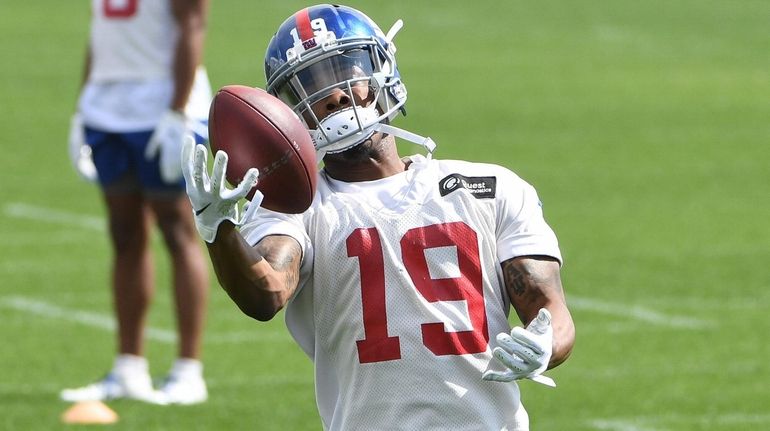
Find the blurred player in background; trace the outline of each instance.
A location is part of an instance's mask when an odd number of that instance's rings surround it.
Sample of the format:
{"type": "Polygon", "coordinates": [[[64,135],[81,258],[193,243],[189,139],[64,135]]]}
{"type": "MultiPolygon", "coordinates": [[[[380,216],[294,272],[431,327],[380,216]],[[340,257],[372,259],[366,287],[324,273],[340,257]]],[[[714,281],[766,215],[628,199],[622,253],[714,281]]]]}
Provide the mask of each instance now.
{"type": "Polygon", "coordinates": [[[221,286],[248,316],[267,321],[286,306],[286,323],[293,337],[315,363],[316,399],[325,430],[365,429],[444,430],[454,429],[527,430],[530,423],[516,382],[526,378],[552,386],[554,382],[542,373],[566,360],[572,350],[575,330],[560,282],[561,254],[555,234],[544,219],[536,189],[510,171],[497,165],[435,159],[419,155],[399,157],[395,137],[421,144],[432,154],[433,141],[389,125],[404,106],[407,94],[395,63],[393,38],[400,27],[400,20],[386,35],[363,13],[344,6],[320,5],[300,10],[282,24],[268,46],[266,57],[267,90],[293,108],[306,125],[325,167],[319,172],[317,193],[309,210],[295,216],[258,208],[261,195],[256,194],[242,220],[237,203],[257,181],[257,170],[251,170],[234,190],[222,190],[227,156],[219,151],[209,179],[205,146],[185,145],[183,167],[198,229],[205,240],[221,286]],[[525,326],[512,328],[507,320],[511,305],[525,326]]]}
{"type": "Polygon", "coordinates": [[[184,137],[196,133],[201,141],[206,134],[206,119],[212,94],[202,62],[209,0],[92,0],[91,32],[83,86],[70,134],[70,155],[75,169],[86,179],[99,181],[109,217],[109,230],[114,252],[112,274],[114,302],[118,325],[118,353],[112,369],[103,380],[82,388],[63,390],[60,396],[67,401],[131,398],[157,403],[191,404],[205,401],[208,397],[200,360],[208,287],[207,262],[195,230],[189,201],[184,192],[180,154],[184,137]],[[150,248],[151,230],[157,223],[170,255],[179,339],[178,358],[158,390],[153,387],[144,353],[144,333],[147,313],[154,291],[154,267],[150,248]]]}

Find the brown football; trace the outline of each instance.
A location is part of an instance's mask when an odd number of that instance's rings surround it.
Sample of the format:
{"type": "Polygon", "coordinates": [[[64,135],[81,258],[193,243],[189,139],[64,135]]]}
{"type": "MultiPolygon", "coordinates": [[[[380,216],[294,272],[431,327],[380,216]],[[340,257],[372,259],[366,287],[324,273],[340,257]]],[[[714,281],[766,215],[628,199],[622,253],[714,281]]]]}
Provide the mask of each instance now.
{"type": "MultiPolygon", "coordinates": [[[[277,98],[261,89],[239,85],[228,85],[220,89],[213,98],[209,115],[209,136],[212,152],[224,151],[229,155],[226,177],[232,186],[238,185],[249,168],[256,167],[259,171],[259,180],[256,188],[265,195],[261,206],[274,211],[294,214],[304,212],[311,204],[316,190],[317,168],[316,154],[309,133],[294,112],[277,98]]],[[[254,193],[253,189],[246,197],[251,198],[254,193]]]]}

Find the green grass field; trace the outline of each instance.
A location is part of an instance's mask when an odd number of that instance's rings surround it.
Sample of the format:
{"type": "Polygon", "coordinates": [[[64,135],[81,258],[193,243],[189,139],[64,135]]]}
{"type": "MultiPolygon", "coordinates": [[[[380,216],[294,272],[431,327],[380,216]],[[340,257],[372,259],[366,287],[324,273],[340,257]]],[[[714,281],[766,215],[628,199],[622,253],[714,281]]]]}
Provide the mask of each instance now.
{"type": "MultiPolygon", "coordinates": [[[[536,186],[545,205],[546,216],[559,235],[565,260],[563,280],[579,333],[572,359],[551,373],[560,385],[554,390],[525,381],[521,390],[535,430],[679,431],[684,430],[770,430],[770,345],[766,331],[770,325],[770,122],[770,1],[758,0],[430,2],[398,1],[352,1],[386,28],[399,17],[406,25],[397,38],[400,70],[410,92],[408,115],[397,124],[437,140],[437,157],[496,162],[511,168],[536,186]]],[[[87,2],[5,0],[0,7],[0,123],[0,340],[0,430],[70,429],[58,422],[67,405],[57,399],[59,389],[97,379],[110,367],[114,350],[109,289],[109,247],[104,231],[104,212],[97,189],[79,180],[69,166],[66,149],[68,124],[77,96],[89,14],[87,2]]],[[[290,340],[280,317],[264,325],[241,315],[213,279],[204,354],[211,401],[196,407],[158,407],[126,401],[109,403],[122,418],[113,429],[140,430],[320,430],[314,401],[311,363],[290,340]]],[[[296,1],[252,2],[233,0],[212,2],[206,61],[213,84],[263,85],[262,58],[268,39],[281,20],[307,4],[296,1]]],[[[155,241],[159,285],[151,316],[147,352],[154,376],[165,374],[176,353],[167,260],[159,240],[155,241]]]]}

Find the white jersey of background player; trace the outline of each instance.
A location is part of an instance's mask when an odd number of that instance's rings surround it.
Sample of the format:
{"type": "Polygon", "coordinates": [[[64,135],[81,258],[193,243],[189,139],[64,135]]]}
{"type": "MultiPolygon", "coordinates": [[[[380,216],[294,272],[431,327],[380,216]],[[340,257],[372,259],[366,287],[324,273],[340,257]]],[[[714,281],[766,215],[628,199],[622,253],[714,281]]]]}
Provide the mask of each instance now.
{"type": "Polygon", "coordinates": [[[286,309],[286,323],[294,338],[314,361],[317,379],[316,389],[320,413],[329,429],[348,429],[357,424],[367,424],[367,429],[422,429],[427,423],[401,423],[398,418],[411,418],[414,412],[398,411],[426,403],[444,406],[441,423],[452,423],[459,429],[496,429],[516,424],[525,412],[520,404],[518,385],[482,381],[480,377],[492,360],[489,336],[511,330],[508,320],[509,301],[502,282],[500,262],[516,256],[545,255],[561,259],[556,237],[544,219],[535,189],[508,170],[495,165],[433,160],[414,155],[407,172],[372,182],[345,183],[320,174],[317,195],[310,209],[301,215],[287,215],[260,209],[240,230],[252,245],[268,234],[292,235],[302,246],[304,256],[299,290],[286,309]],[[510,400],[509,409],[499,409],[499,400],[510,400]],[[392,340],[385,349],[377,350],[387,336],[392,340]]]}
{"type": "MultiPolygon", "coordinates": [[[[88,80],[80,97],[79,106],[83,124],[99,130],[115,132],[127,132],[153,129],[170,105],[174,90],[173,63],[179,31],[172,14],[169,0],[93,0],[90,45],[92,62],[88,80]],[[130,25],[127,19],[121,19],[122,15],[130,18],[130,25]]],[[[198,122],[207,120],[211,94],[211,89],[205,69],[200,65],[185,111],[188,117],[198,122]]],[[[197,133],[203,129],[191,121],[188,125],[197,133]]]]}
{"type": "Polygon", "coordinates": [[[300,215],[279,214],[259,207],[261,196],[255,193],[244,221],[238,218],[237,199],[246,195],[259,177],[254,168],[234,190],[220,190],[228,156],[217,153],[209,180],[205,146],[185,146],[183,167],[199,232],[208,243],[211,259],[222,287],[247,315],[267,321],[286,306],[286,323],[293,337],[314,362],[317,403],[325,430],[529,430],[529,423],[515,379],[548,380],[541,372],[564,361],[572,348],[574,328],[561,288],[559,273],[561,257],[556,237],[544,220],[536,190],[507,169],[494,165],[420,157],[399,158],[395,137],[421,144],[432,153],[434,142],[390,125],[406,102],[406,91],[395,64],[393,38],[399,26],[384,34],[365,14],[345,6],[319,5],[298,11],[281,25],[268,46],[265,63],[268,91],[292,108],[305,125],[324,164],[317,181],[317,191],[311,206],[300,215]],[[527,326],[511,329],[507,318],[511,305],[527,326]]]}

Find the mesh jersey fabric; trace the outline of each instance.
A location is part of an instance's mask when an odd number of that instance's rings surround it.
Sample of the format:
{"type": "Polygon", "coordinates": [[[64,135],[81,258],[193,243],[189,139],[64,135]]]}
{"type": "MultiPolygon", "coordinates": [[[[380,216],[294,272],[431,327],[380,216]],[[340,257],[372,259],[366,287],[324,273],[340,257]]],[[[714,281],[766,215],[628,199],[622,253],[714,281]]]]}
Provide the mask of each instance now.
{"type": "Polygon", "coordinates": [[[535,189],[510,171],[500,166],[449,160],[431,160],[416,155],[406,172],[376,182],[342,183],[320,173],[317,195],[310,209],[301,215],[279,214],[260,208],[241,230],[252,245],[267,234],[291,235],[301,244],[304,253],[300,286],[288,305],[285,318],[292,336],[314,361],[318,408],[326,429],[410,430],[473,429],[528,430],[528,419],[520,400],[518,384],[482,381],[481,373],[490,367],[500,369],[491,357],[495,334],[510,330],[508,319],[510,304],[503,285],[499,262],[519,255],[549,255],[562,261],[556,236],[544,219],[535,189]]]}

